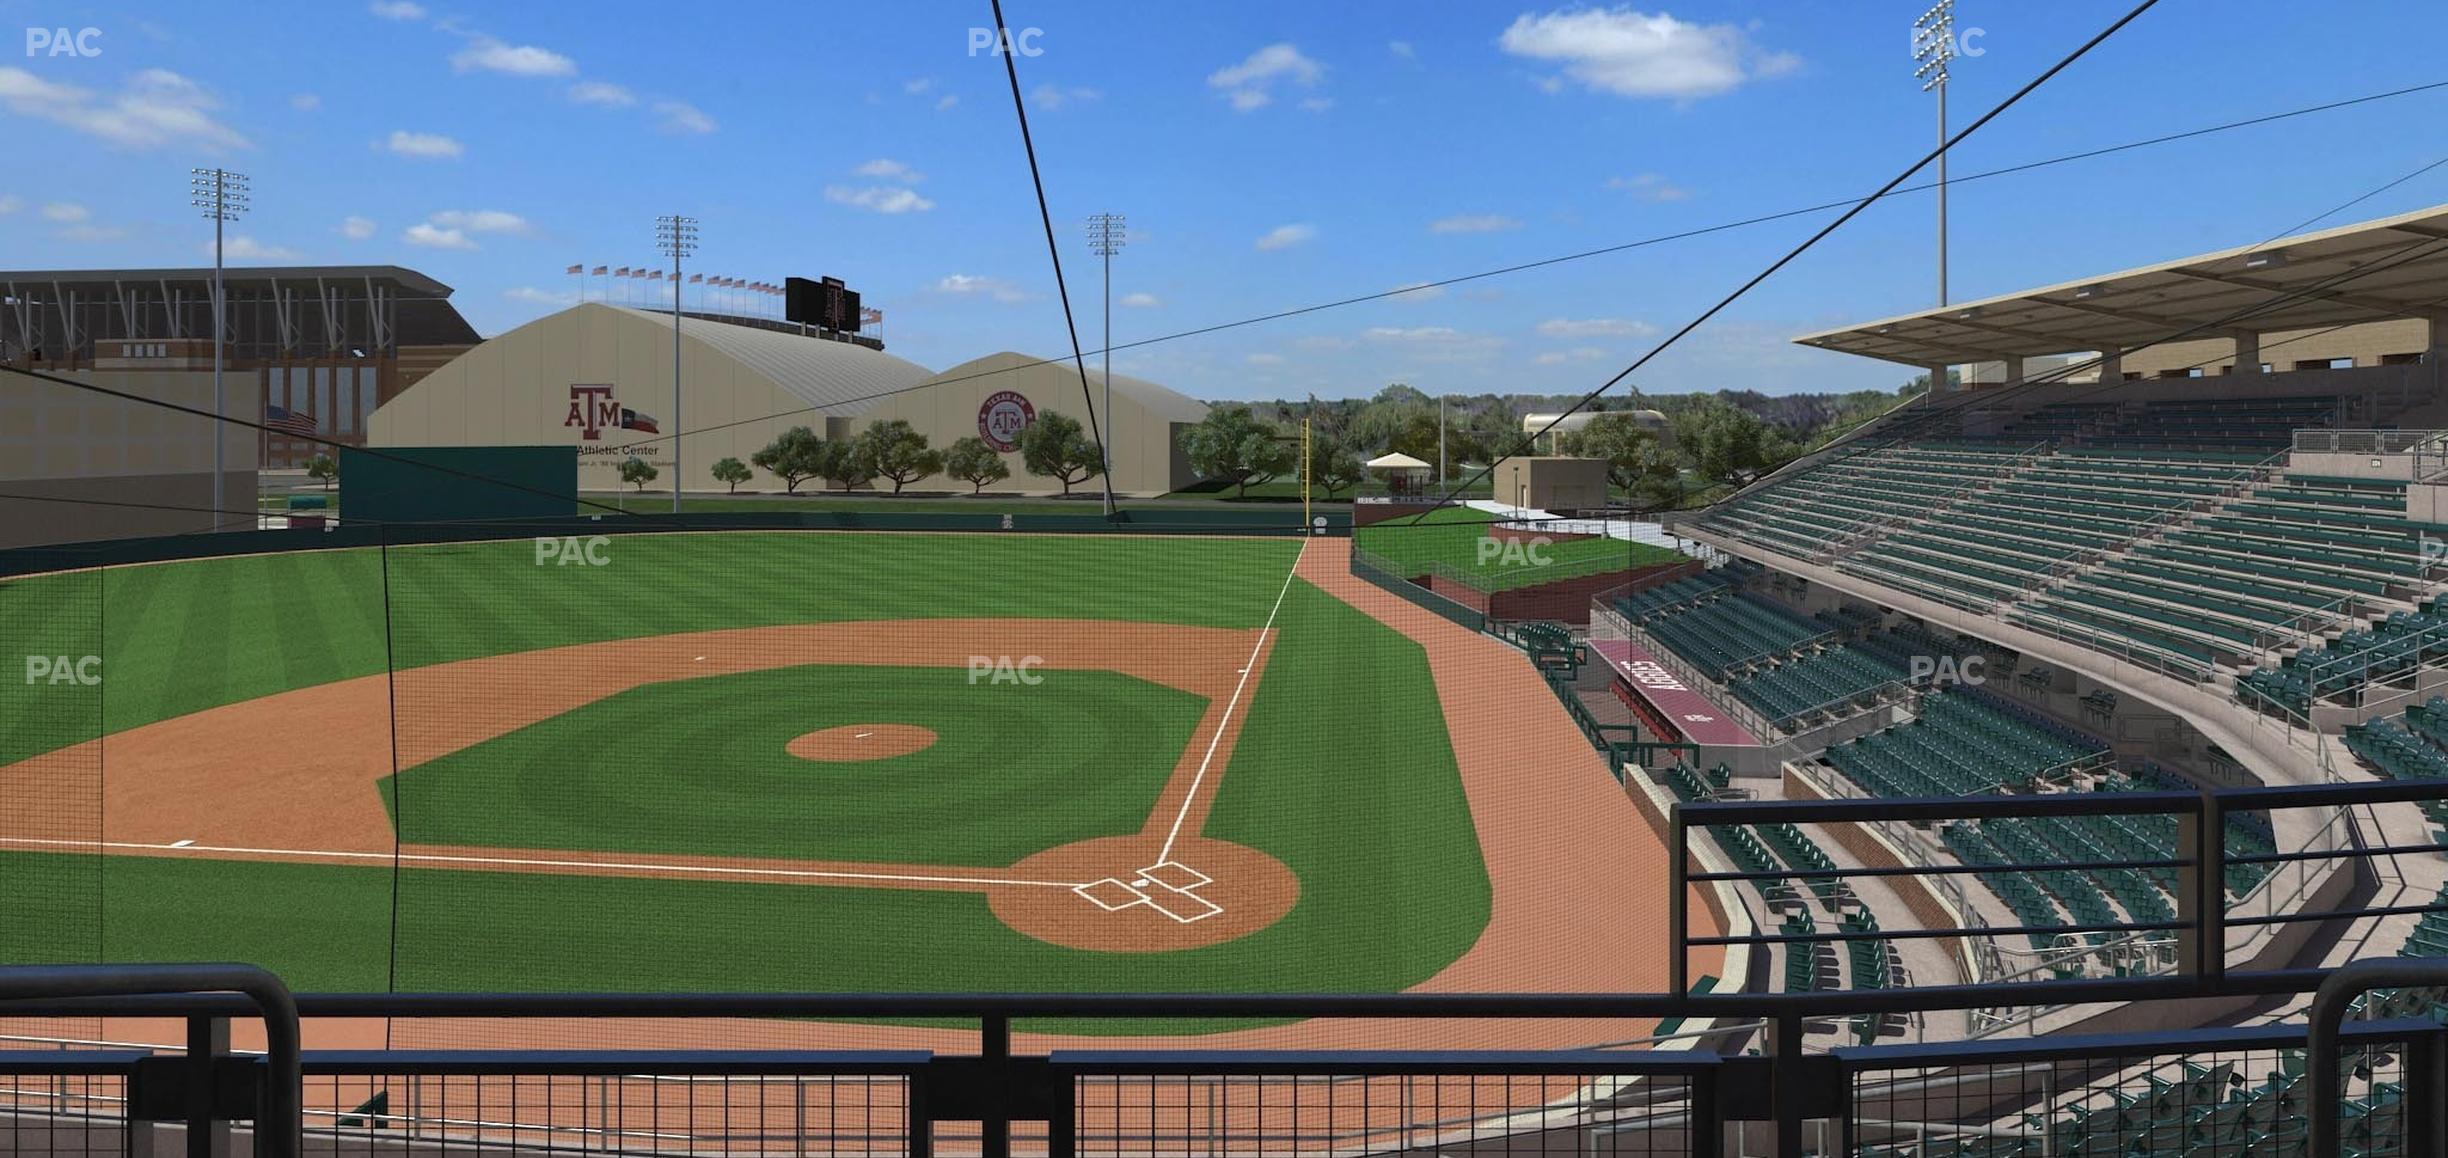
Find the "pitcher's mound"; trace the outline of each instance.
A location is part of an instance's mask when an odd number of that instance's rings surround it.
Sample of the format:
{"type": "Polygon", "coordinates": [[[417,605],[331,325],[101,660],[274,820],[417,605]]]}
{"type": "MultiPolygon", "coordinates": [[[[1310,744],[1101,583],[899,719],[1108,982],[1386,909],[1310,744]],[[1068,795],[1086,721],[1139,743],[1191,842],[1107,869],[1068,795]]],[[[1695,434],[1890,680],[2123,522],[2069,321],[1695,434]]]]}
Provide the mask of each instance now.
{"type": "Polygon", "coordinates": [[[1301,888],[1297,877],[1275,857],[1240,844],[1194,836],[1180,837],[1167,856],[1161,833],[1091,839],[1042,851],[1013,864],[1012,874],[1026,879],[1076,883],[1078,888],[1035,886],[990,889],[989,907],[1005,925],[1036,939],[1071,948],[1113,952],[1179,951],[1229,941],[1272,925],[1295,905],[1301,888]]]}
{"type": "Polygon", "coordinates": [[[923,750],[936,743],[938,736],[928,728],[902,724],[867,724],[827,728],[798,736],[785,746],[790,754],[808,760],[841,762],[870,760],[900,756],[923,750]]]}

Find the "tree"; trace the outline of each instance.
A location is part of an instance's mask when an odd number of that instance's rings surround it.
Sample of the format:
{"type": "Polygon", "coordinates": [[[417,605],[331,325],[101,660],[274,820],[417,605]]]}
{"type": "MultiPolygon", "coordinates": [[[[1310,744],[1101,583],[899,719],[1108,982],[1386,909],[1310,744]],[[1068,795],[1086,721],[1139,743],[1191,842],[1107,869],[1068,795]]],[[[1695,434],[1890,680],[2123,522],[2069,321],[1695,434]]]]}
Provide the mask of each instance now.
{"type": "Polygon", "coordinates": [[[1606,460],[1610,484],[1629,493],[1629,505],[1638,513],[1648,513],[1676,505],[1684,490],[1677,462],[1650,430],[1627,412],[1599,413],[1582,429],[1561,436],[1558,447],[1566,454],[1606,460]]]}
{"type": "Polygon", "coordinates": [[[1331,499],[1341,490],[1366,480],[1366,468],[1359,454],[1336,438],[1313,430],[1311,435],[1309,461],[1307,468],[1309,480],[1313,486],[1323,487],[1331,499]]]}
{"type": "Polygon", "coordinates": [[[1244,497],[1251,482],[1264,482],[1297,466],[1298,450],[1272,428],[1257,420],[1247,405],[1223,404],[1212,407],[1201,421],[1183,433],[1181,444],[1192,468],[1204,478],[1230,480],[1238,486],[1238,496],[1244,497]]]}
{"type": "Polygon", "coordinates": [[[1032,474],[1056,479],[1062,483],[1064,494],[1069,494],[1073,485],[1099,474],[1102,464],[1102,456],[1096,442],[1088,436],[1079,422],[1052,410],[1042,412],[1021,430],[1018,440],[1024,464],[1032,474]]]}
{"type": "Polygon", "coordinates": [[[659,470],[639,457],[631,456],[620,465],[619,474],[622,481],[632,483],[640,493],[646,483],[654,481],[659,475],[659,470]]]}
{"type": "Polygon", "coordinates": [[[951,477],[973,483],[973,494],[981,493],[984,484],[1008,479],[1010,470],[1002,455],[981,438],[970,436],[955,441],[943,455],[943,470],[951,477]]]}
{"type": "Polygon", "coordinates": [[[827,443],[819,439],[808,426],[795,426],[786,430],[771,443],[751,455],[751,462],[786,482],[786,493],[795,493],[797,486],[808,478],[820,476],[827,443]]]}
{"type": "Polygon", "coordinates": [[[727,483],[730,493],[735,493],[738,485],[751,479],[754,475],[748,466],[735,457],[724,457],[712,464],[711,471],[713,479],[727,483]]]}
{"type": "Polygon", "coordinates": [[[1672,424],[1677,448],[1698,477],[1733,489],[1745,486],[1797,456],[1799,450],[1790,440],[1752,414],[1715,398],[1677,414],[1672,424]]]}
{"type": "Polygon", "coordinates": [[[323,481],[326,490],[330,490],[338,474],[338,465],[334,458],[327,454],[318,453],[310,459],[306,465],[306,473],[310,478],[323,481]]]}
{"type": "Polygon", "coordinates": [[[857,437],[858,450],[873,466],[876,474],[894,481],[894,493],[899,493],[906,484],[943,471],[944,459],[941,453],[930,449],[927,437],[916,432],[908,421],[899,419],[877,421],[857,437]]]}
{"type": "Polygon", "coordinates": [[[826,441],[819,444],[817,473],[827,481],[839,485],[845,492],[870,484],[877,476],[878,470],[871,452],[873,447],[854,438],[848,441],[826,441]]]}

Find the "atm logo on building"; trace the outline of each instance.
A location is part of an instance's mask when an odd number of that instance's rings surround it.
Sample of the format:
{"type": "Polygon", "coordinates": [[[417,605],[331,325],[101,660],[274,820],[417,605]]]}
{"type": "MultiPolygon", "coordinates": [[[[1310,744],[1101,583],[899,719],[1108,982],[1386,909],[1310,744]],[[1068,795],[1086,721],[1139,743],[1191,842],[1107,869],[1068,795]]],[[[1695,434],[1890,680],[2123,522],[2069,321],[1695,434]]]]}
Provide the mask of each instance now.
{"type": "Polygon", "coordinates": [[[659,435],[659,426],[653,417],[620,405],[614,398],[614,386],[607,384],[573,384],[569,387],[570,403],[564,425],[580,429],[583,441],[599,441],[603,430],[611,428],[659,435]]]}

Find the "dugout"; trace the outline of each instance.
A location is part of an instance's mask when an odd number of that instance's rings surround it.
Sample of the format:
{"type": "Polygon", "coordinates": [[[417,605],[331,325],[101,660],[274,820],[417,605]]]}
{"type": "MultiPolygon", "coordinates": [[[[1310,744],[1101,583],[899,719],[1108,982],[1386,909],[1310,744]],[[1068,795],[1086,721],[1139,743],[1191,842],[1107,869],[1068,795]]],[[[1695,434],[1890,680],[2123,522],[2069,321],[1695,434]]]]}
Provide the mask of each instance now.
{"type": "Polygon", "coordinates": [[[578,447],[564,446],[386,447],[377,454],[343,446],[340,457],[343,515],[348,522],[385,523],[427,523],[571,517],[577,510],[578,447]]]}

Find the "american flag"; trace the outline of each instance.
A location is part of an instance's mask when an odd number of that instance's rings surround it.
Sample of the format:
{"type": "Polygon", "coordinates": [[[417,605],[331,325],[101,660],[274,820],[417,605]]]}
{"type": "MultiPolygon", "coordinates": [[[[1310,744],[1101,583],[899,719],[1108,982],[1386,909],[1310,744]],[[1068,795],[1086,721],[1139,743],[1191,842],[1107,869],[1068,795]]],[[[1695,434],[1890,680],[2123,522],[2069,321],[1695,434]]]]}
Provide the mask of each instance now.
{"type": "Polygon", "coordinates": [[[583,264],[574,264],[566,268],[565,273],[575,275],[581,274],[584,269],[583,264]]]}
{"type": "Polygon", "coordinates": [[[606,276],[608,273],[608,267],[599,265],[593,268],[590,272],[590,276],[606,276]]]}
{"type": "Polygon", "coordinates": [[[689,284],[699,284],[705,281],[703,273],[689,275],[689,284]]]}
{"type": "Polygon", "coordinates": [[[315,433],[315,421],[311,415],[293,411],[281,406],[267,404],[265,411],[265,426],[274,431],[302,438],[312,438],[315,433]]]}
{"type": "Polygon", "coordinates": [[[881,324],[883,320],[883,314],[880,309],[862,308],[860,312],[862,325],[874,325],[881,324]]]}

